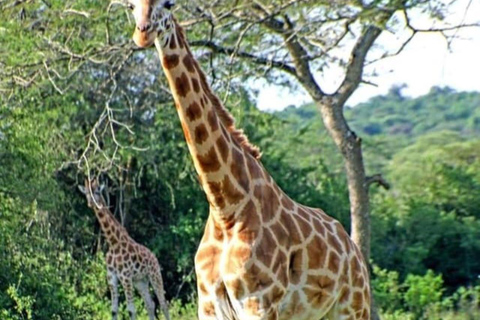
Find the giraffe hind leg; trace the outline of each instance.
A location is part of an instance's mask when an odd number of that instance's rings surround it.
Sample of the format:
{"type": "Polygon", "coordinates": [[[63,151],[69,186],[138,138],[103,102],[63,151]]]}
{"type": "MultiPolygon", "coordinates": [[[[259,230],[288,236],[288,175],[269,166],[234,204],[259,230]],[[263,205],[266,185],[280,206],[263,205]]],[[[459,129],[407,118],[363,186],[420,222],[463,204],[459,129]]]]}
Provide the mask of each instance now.
{"type": "Polygon", "coordinates": [[[155,320],[155,305],[150,294],[149,287],[149,285],[147,281],[143,280],[144,281],[138,281],[133,284],[142,297],[144,301],[148,313],[149,319],[150,320],[155,320]]]}
{"type": "Polygon", "coordinates": [[[160,267],[158,267],[158,271],[154,271],[153,274],[149,274],[149,280],[153,287],[156,296],[159,302],[161,308],[166,320],[170,320],[170,319],[167,302],[166,302],[164,290],[163,285],[163,280],[160,271],[160,267]]]}

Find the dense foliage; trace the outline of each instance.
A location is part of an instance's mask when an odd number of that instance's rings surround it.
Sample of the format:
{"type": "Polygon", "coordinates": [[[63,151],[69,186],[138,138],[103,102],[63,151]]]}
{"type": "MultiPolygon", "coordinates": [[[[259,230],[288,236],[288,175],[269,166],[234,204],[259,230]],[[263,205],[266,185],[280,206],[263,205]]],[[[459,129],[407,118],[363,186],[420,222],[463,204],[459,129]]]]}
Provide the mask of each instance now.
{"type": "MultiPolygon", "coordinates": [[[[195,313],[195,286],[193,258],[207,214],[207,204],[198,184],[173,105],[164,84],[155,52],[138,50],[132,46],[122,20],[114,18],[125,13],[118,8],[107,13],[107,2],[50,0],[50,1],[1,1],[0,44],[0,319],[96,319],[109,317],[109,295],[106,284],[103,254],[105,247],[96,219],[77,188],[87,174],[98,175],[108,183],[109,200],[118,219],[124,223],[134,239],[148,246],[157,256],[162,264],[167,294],[175,319],[191,319],[195,313]]],[[[381,171],[393,187],[388,192],[375,187],[372,191],[373,230],[372,251],[375,294],[385,319],[475,319],[479,318],[480,220],[480,94],[433,88],[429,94],[415,99],[402,96],[397,87],[387,95],[378,97],[347,111],[353,127],[363,136],[369,175],[381,171]]],[[[317,111],[309,105],[272,114],[260,112],[253,105],[251,96],[237,83],[231,86],[227,95],[222,85],[213,82],[250,140],[261,147],[265,166],[284,190],[300,203],[322,208],[349,228],[349,209],[347,189],[338,152],[325,132],[317,111]]],[[[200,50],[198,54],[206,70],[210,70],[210,57],[200,50]]],[[[194,39],[209,30],[201,28],[188,34],[194,39]]]]}

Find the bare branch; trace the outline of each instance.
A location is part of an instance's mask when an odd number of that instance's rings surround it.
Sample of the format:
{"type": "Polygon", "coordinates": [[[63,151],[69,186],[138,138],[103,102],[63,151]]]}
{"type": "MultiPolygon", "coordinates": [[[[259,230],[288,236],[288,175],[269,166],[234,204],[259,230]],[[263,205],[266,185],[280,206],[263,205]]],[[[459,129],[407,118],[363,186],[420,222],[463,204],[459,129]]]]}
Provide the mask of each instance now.
{"type": "Polygon", "coordinates": [[[272,66],[288,73],[295,76],[296,73],[294,68],[282,61],[278,61],[271,59],[254,55],[249,53],[231,48],[223,47],[214,43],[213,41],[205,40],[199,40],[190,42],[191,47],[204,47],[208,48],[214,52],[231,56],[234,53],[237,57],[244,58],[251,60],[253,63],[269,67],[272,66]]]}
{"type": "Polygon", "coordinates": [[[392,187],[391,186],[384,178],[381,174],[374,174],[376,175],[366,177],[366,181],[367,189],[373,184],[375,183],[381,186],[386,190],[388,190],[392,187]]]}

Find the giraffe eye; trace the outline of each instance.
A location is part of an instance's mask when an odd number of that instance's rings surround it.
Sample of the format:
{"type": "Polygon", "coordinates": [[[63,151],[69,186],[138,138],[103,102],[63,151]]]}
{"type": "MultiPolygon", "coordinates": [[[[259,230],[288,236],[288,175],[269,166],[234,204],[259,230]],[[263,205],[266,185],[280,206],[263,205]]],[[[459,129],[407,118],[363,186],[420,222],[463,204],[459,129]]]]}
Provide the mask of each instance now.
{"type": "Polygon", "coordinates": [[[135,7],[133,4],[129,3],[128,2],[127,6],[129,10],[133,10],[135,7]]]}

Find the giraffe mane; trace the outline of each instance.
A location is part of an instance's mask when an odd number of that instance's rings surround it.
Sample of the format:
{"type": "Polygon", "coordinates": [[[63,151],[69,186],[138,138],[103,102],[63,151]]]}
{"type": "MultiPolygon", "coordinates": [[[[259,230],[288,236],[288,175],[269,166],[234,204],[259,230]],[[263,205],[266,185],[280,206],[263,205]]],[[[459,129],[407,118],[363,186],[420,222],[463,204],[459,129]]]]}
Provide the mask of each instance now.
{"type": "MultiPolygon", "coordinates": [[[[256,159],[260,159],[261,155],[260,149],[249,141],[243,130],[235,128],[235,121],[233,117],[220,100],[212,91],[208,82],[205,74],[201,69],[196,59],[193,59],[193,64],[200,78],[200,81],[205,92],[212,103],[214,111],[221,123],[230,134],[233,140],[252,156],[256,159]]],[[[184,30],[174,18],[175,25],[177,32],[177,37],[179,42],[183,42],[188,53],[193,57],[193,55],[187,43],[184,30]]]]}

